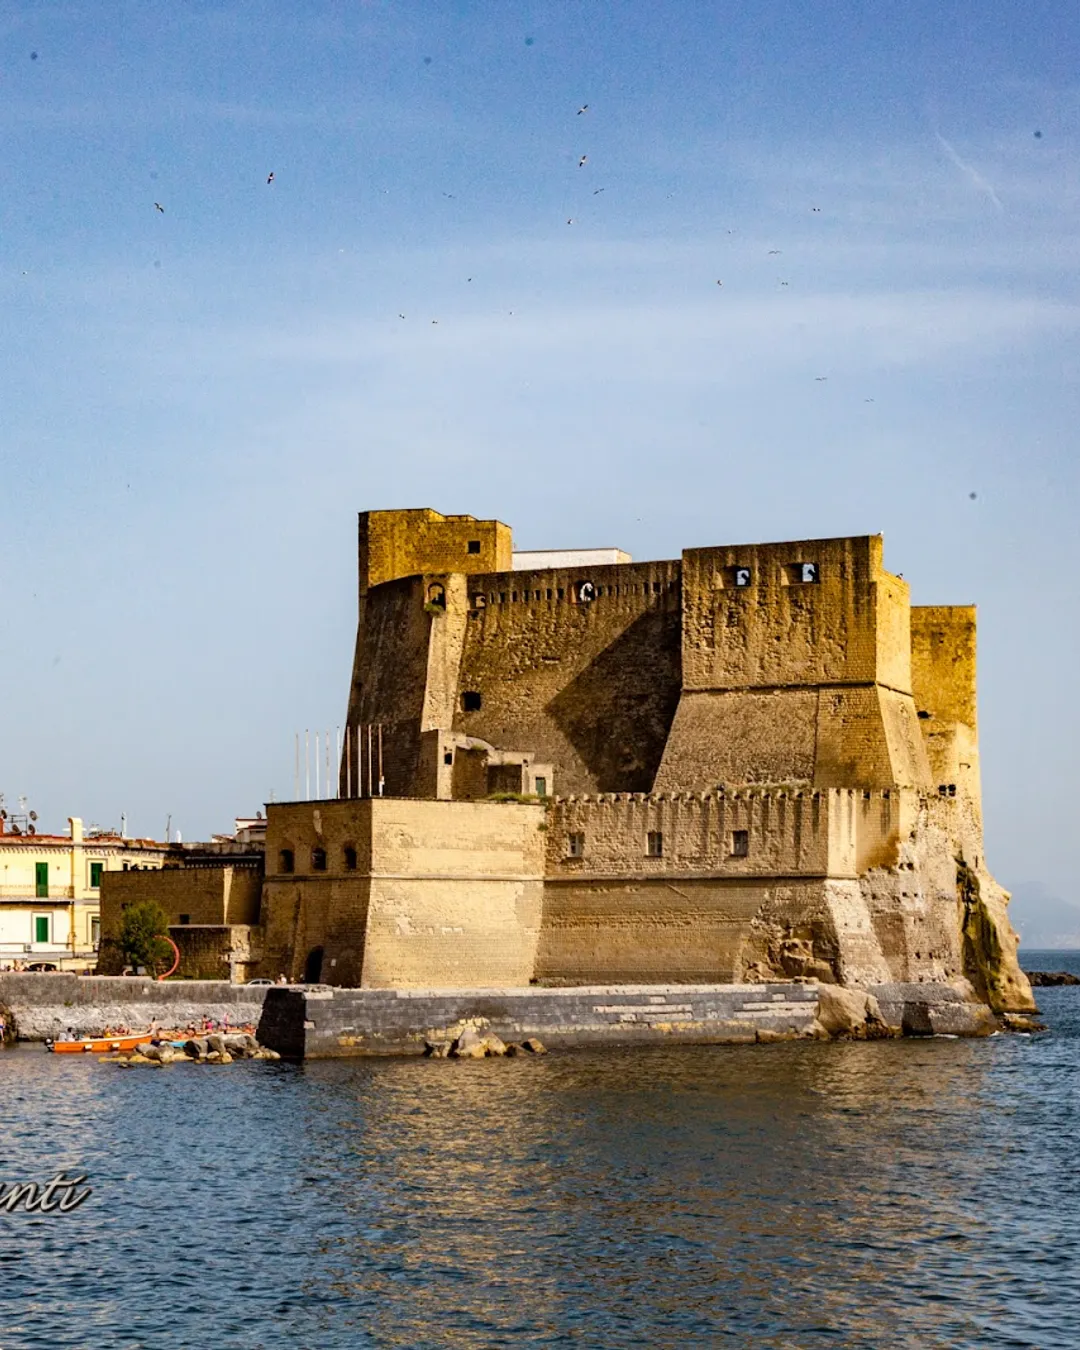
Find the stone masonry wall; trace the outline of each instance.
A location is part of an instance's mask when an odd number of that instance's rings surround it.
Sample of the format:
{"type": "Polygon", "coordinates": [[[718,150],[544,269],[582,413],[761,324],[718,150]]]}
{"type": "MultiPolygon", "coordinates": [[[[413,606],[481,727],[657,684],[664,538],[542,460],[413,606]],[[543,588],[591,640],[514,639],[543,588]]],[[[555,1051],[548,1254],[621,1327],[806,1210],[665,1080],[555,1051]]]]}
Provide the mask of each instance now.
{"type": "Polygon", "coordinates": [[[425,1040],[449,1039],[467,1024],[477,1025],[509,1042],[537,1036],[546,1046],[580,1046],[592,1044],[707,1043],[753,1043],[762,1033],[787,1034],[808,1032],[817,1010],[817,985],[785,983],[718,987],[672,986],[589,987],[567,990],[506,988],[483,991],[270,990],[258,1033],[261,1042],[292,1058],[352,1057],[366,1054],[423,1054],[425,1040]]]}
{"type": "Polygon", "coordinates": [[[554,790],[562,794],[584,791],[637,791],[651,789],[678,699],[680,686],[680,566],[676,561],[483,575],[468,578],[470,604],[452,729],[505,748],[520,749],[553,766],[554,790]],[[464,693],[479,694],[481,707],[465,712],[464,693]],[[583,601],[581,588],[588,584],[595,598],[583,601]]]}
{"type": "Polygon", "coordinates": [[[66,973],[32,974],[1,972],[0,977],[0,1002],[14,1010],[21,1039],[38,1040],[63,1035],[68,1027],[75,1027],[81,1034],[96,1035],[122,1024],[141,1031],[154,1019],[164,1027],[181,1026],[204,1015],[236,1025],[259,1022],[266,988],[231,984],[220,981],[157,981],[145,978],[81,976],[66,973]]]}

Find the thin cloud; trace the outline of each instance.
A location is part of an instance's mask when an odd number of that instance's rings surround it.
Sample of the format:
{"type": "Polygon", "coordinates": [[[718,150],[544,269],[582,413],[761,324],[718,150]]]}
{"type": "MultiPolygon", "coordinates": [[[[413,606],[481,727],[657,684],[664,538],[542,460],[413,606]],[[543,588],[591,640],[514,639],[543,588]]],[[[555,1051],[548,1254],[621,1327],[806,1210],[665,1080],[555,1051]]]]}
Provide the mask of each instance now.
{"type": "Polygon", "coordinates": [[[935,132],[936,139],[952,162],[970,182],[976,189],[988,197],[998,211],[1003,212],[1004,208],[992,185],[974,166],[963,160],[951,143],[942,136],[939,132],[935,132]]]}

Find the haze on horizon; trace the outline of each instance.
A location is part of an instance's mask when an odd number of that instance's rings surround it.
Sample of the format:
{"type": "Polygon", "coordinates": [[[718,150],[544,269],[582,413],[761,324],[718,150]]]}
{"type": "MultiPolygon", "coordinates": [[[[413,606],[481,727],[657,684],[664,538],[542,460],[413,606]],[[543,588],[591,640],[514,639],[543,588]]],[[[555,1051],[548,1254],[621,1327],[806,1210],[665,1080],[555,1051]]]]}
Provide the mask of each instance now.
{"type": "Polygon", "coordinates": [[[51,831],[73,814],[160,838],[168,814],[186,838],[205,837],[293,788],[293,733],[342,724],[355,632],[355,512],[403,504],[506,520],[519,548],[618,544],[639,559],[673,557],[691,545],[884,532],[887,565],[911,583],[913,603],[979,604],[981,741],[988,855],[1027,943],[1080,943],[1072,851],[1077,643],[1078,144],[1080,14],[1060,5],[905,1],[883,13],[859,4],[762,3],[426,2],[117,4],[10,4],[0,20],[0,272],[4,495],[0,792],[25,795],[51,831]]]}

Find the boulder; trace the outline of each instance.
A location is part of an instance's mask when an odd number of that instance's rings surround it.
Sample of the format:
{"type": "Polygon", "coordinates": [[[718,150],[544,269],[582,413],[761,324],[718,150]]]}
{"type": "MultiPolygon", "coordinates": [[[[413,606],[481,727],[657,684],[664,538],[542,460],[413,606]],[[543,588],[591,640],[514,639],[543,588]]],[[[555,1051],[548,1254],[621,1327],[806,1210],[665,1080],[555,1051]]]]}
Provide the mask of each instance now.
{"type": "Polygon", "coordinates": [[[452,1048],[452,1042],[448,1040],[425,1040],[424,1047],[424,1053],[426,1057],[443,1058],[448,1057],[452,1048]]]}
{"type": "Polygon", "coordinates": [[[235,1059],[253,1057],[259,1047],[255,1037],[246,1033],[227,1034],[221,1037],[222,1047],[235,1059]]]}
{"type": "Polygon", "coordinates": [[[474,1026],[467,1025],[453,1042],[450,1052],[450,1056],[456,1058],[483,1058],[486,1054],[484,1041],[474,1026]]]}
{"type": "Polygon", "coordinates": [[[516,1057],[525,1053],[520,1045],[516,1043],[507,1044],[505,1053],[507,1057],[516,1057]]]}
{"type": "Polygon", "coordinates": [[[1048,1026],[1034,1018],[1023,1014],[1005,1013],[1003,1019],[1007,1030],[1027,1034],[1046,1031],[1048,1026]]]}
{"type": "Polygon", "coordinates": [[[884,1026],[884,1021],[876,998],[860,988],[832,985],[821,985],[819,989],[817,1020],[832,1037],[865,1037],[868,1023],[874,1026],[884,1026]]]}
{"type": "Polygon", "coordinates": [[[482,1042],[486,1057],[501,1057],[506,1055],[507,1046],[496,1034],[490,1033],[483,1038],[482,1042]]]}
{"type": "Polygon", "coordinates": [[[206,1036],[206,1041],[208,1050],[220,1054],[224,1052],[226,1048],[224,1043],[224,1039],[221,1034],[213,1033],[206,1036]]]}
{"type": "Polygon", "coordinates": [[[202,1060],[206,1058],[209,1052],[209,1047],[206,1039],[202,1038],[190,1038],[185,1043],[183,1049],[184,1053],[190,1058],[198,1060],[202,1060]]]}
{"type": "Polygon", "coordinates": [[[534,1037],[530,1037],[523,1040],[522,1045],[523,1049],[533,1054],[543,1054],[547,1053],[546,1049],[540,1040],[534,1037]]]}

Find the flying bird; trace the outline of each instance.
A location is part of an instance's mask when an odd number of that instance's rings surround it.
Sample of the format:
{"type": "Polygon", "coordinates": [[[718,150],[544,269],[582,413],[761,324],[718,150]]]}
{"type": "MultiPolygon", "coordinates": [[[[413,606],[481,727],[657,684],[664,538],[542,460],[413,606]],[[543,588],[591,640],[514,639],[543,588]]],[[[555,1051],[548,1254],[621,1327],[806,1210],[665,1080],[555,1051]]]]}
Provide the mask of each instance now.
{"type": "Polygon", "coordinates": [[[606,190],[606,188],[602,187],[593,191],[593,195],[598,195],[606,190]]]}
{"type": "Polygon", "coordinates": [[[789,282],[785,280],[781,280],[779,284],[784,287],[789,286],[789,282]]]}
{"type": "Polygon", "coordinates": [[[156,202],[154,204],[156,210],[160,213],[164,213],[164,207],[160,203],[156,202]]]}
{"type": "Polygon", "coordinates": [[[566,222],[568,224],[566,225],[571,225],[575,222],[574,218],[568,218],[566,222]]]}
{"type": "Polygon", "coordinates": [[[586,104],[581,107],[577,110],[577,115],[583,115],[588,109],[590,105],[586,104]]]}
{"type": "Polygon", "coordinates": [[[275,178],[275,174],[272,170],[267,177],[266,182],[268,185],[273,183],[275,178]]]}
{"type": "Polygon", "coordinates": [[[769,251],[767,256],[777,256],[781,254],[781,250],[777,249],[773,249],[769,251]]]}
{"type": "Polygon", "coordinates": [[[969,499],[973,500],[977,498],[977,492],[969,492],[969,499]]]}
{"type": "Polygon", "coordinates": [[[816,213],[820,213],[821,209],[819,206],[812,206],[811,210],[816,213]]]}
{"type": "Polygon", "coordinates": [[[829,377],[821,377],[820,376],[814,378],[818,382],[826,382],[829,377]]]}
{"type": "Polygon", "coordinates": [[[588,155],[584,154],[580,157],[578,168],[583,167],[587,161],[588,155]]]}
{"type": "Polygon", "coordinates": [[[721,287],[723,286],[723,281],[721,280],[717,280],[716,284],[721,287]]]}

